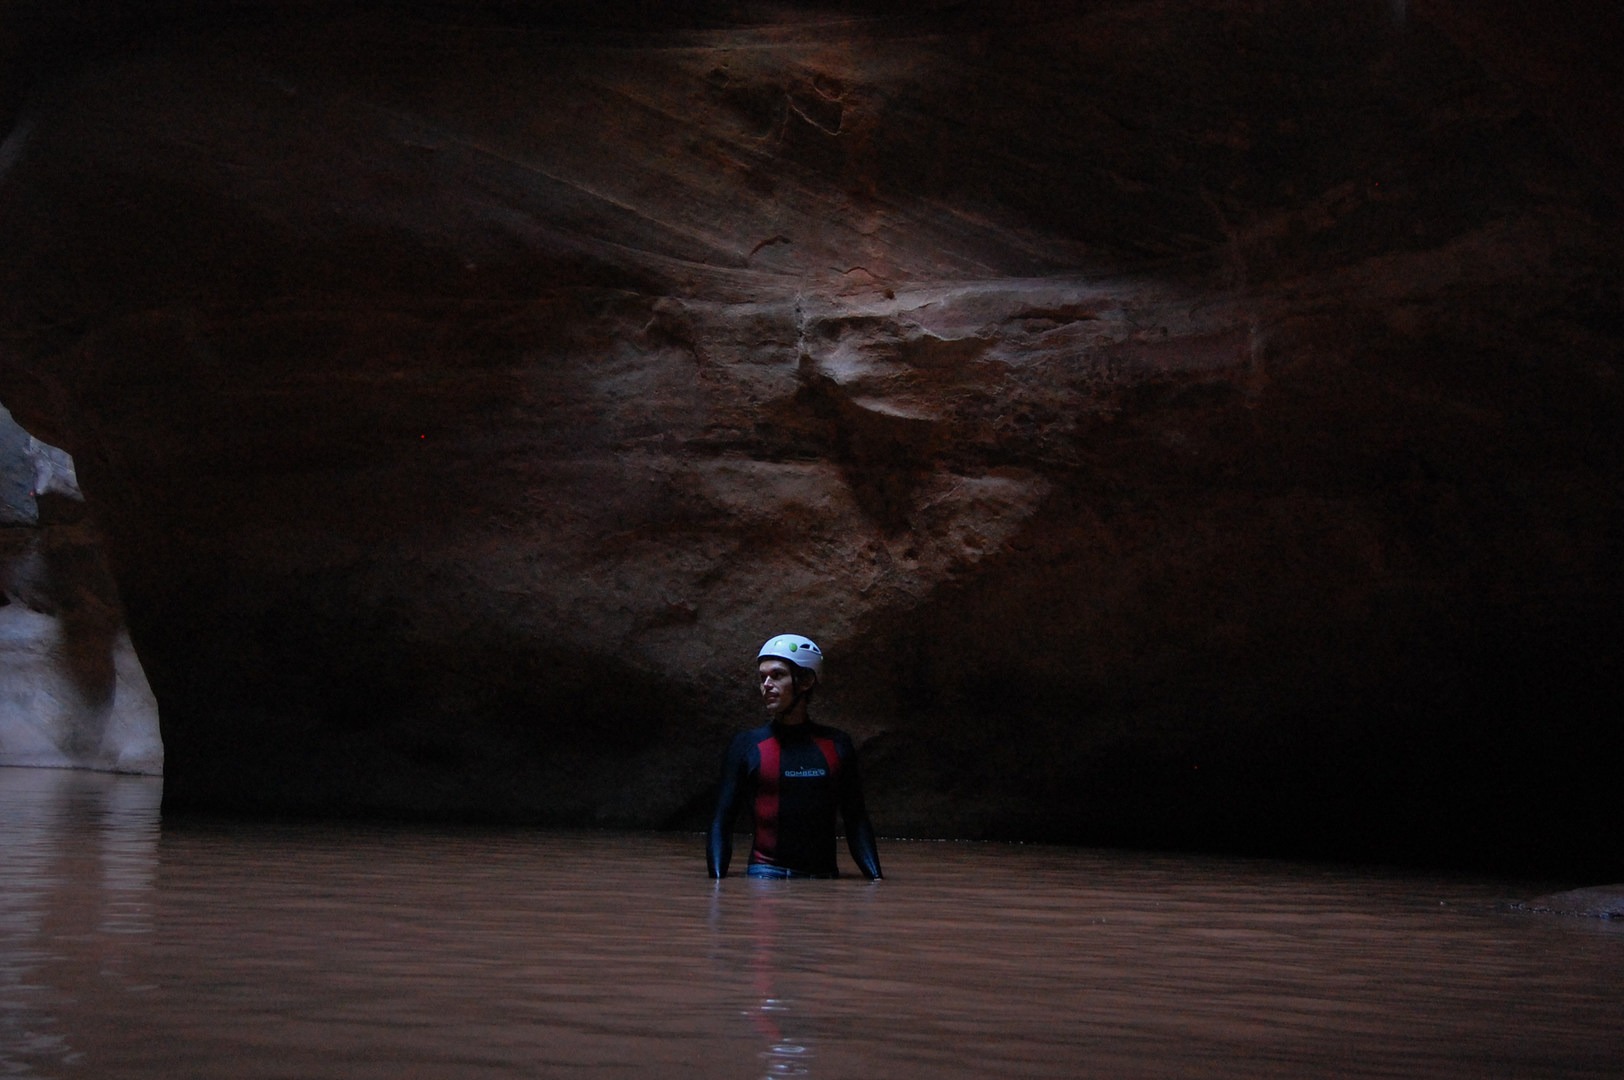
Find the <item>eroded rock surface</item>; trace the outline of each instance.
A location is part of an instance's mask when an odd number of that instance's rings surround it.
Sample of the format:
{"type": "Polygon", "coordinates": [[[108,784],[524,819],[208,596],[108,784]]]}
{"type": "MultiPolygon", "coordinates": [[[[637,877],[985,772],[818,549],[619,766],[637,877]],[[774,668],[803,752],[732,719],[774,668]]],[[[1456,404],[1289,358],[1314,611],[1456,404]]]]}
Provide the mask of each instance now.
{"type": "Polygon", "coordinates": [[[213,16],[184,4],[30,90],[0,160],[0,397],[78,461],[164,717],[170,804],[462,815],[633,825],[697,824],[728,732],[755,715],[744,678],[753,647],[778,629],[814,634],[832,657],[823,714],[862,739],[882,831],[1524,860],[1585,858],[1602,815],[1541,816],[1553,787],[1590,800],[1621,740],[1610,720],[1621,626],[1620,256],[1614,195],[1530,93],[1401,4],[1218,2],[717,8],[651,22],[642,4],[582,13],[439,3],[392,15],[290,3],[213,16]]]}
{"type": "Polygon", "coordinates": [[[125,627],[116,587],[108,572],[98,537],[86,520],[70,457],[30,436],[0,406],[0,765],[87,769],[152,774],[162,773],[163,757],[156,704],[125,627]]]}

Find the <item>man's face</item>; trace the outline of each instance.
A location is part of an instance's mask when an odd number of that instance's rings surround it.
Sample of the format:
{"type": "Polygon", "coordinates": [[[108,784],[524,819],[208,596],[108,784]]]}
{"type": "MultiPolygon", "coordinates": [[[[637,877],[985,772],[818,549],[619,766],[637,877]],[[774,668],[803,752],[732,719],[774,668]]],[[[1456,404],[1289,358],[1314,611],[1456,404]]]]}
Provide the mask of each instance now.
{"type": "Polygon", "coordinates": [[[780,717],[792,707],[797,698],[794,669],[787,661],[769,658],[758,663],[759,684],[763,700],[769,714],[780,717]]]}

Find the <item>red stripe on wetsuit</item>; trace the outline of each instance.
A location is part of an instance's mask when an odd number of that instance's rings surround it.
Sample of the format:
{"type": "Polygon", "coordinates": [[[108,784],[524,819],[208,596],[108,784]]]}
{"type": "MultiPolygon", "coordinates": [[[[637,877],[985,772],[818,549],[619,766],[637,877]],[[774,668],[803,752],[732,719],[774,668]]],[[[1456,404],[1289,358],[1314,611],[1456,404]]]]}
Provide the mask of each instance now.
{"type": "MultiPolygon", "coordinates": [[[[754,804],[755,841],[752,861],[772,862],[778,850],[779,793],[782,774],[781,747],[777,738],[770,736],[755,745],[760,759],[754,804]]],[[[837,781],[839,773],[839,756],[834,740],[817,736],[813,741],[828,764],[830,778],[837,781]]]]}

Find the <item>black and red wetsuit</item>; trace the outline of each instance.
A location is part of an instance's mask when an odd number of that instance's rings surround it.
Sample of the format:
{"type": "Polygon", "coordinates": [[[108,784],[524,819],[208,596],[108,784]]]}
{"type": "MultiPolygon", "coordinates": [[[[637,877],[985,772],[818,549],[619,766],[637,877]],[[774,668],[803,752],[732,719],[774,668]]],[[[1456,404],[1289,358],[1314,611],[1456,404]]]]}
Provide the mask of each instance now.
{"type": "Polygon", "coordinates": [[[874,833],[864,804],[856,750],[848,734],[810,721],[792,725],[772,723],[736,735],[728,749],[716,812],[708,835],[707,860],[711,877],[725,877],[731,857],[733,827],[741,806],[748,802],[754,819],[754,836],[749,865],[770,868],[796,876],[838,877],[836,857],[836,813],[843,819],[850,853],[865,877],[876,878],[881,874],[874,833]]]}

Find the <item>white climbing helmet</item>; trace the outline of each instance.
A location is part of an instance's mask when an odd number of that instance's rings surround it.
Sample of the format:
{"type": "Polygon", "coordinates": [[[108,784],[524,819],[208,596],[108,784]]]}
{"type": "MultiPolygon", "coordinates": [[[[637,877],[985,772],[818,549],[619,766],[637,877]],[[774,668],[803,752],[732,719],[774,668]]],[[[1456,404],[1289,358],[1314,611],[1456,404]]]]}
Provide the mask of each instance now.
{"type": "Polygon", "coordinates": [[[782,659],[796,666],[810,670],[821,678],[822,652],[812,640],[803,636],[792,634],[781,634],[771,638],[758,650],[757,662],[769,658],[782,659]]]}

